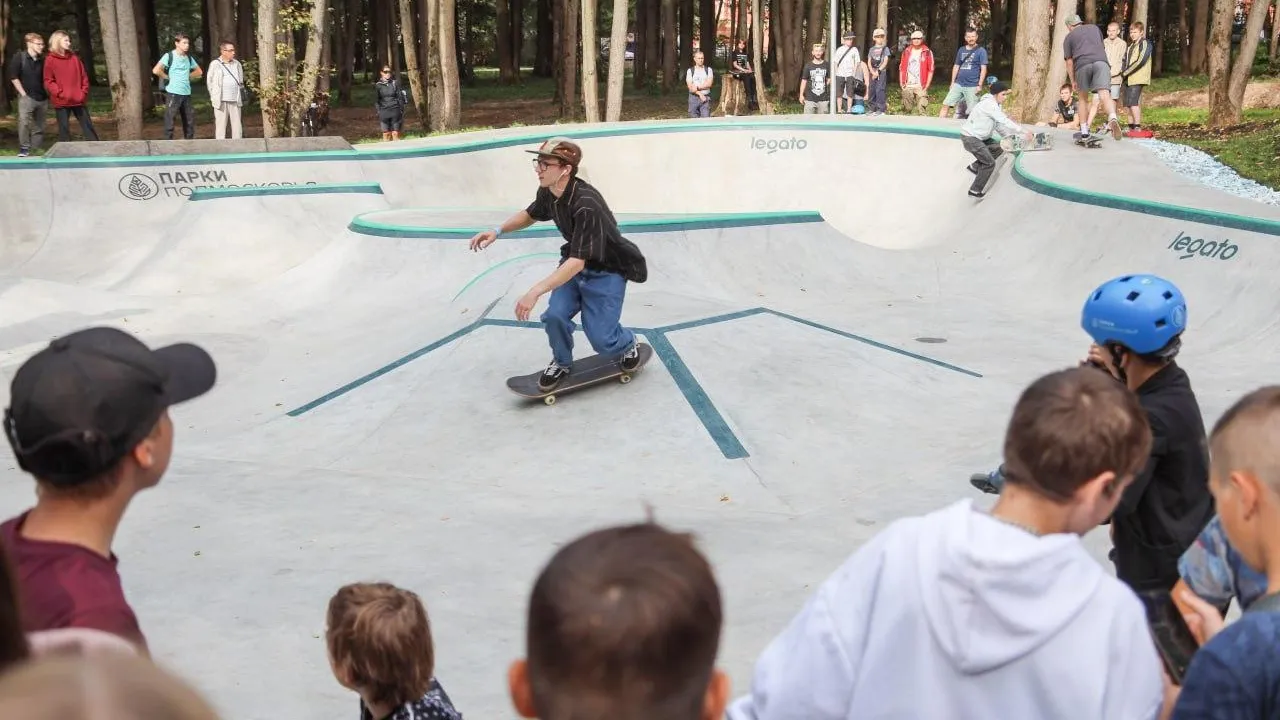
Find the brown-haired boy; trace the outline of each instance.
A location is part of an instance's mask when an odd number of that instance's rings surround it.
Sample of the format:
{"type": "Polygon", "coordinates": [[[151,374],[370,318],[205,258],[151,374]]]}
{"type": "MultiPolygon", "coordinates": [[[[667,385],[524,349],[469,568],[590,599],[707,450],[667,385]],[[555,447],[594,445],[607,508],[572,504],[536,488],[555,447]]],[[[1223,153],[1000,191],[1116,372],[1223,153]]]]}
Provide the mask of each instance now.
{"type": "Polygon", "coordinates": [[[1110,516],[1146,459],[1152,443],[1150,427],[1136,396],[1106,373],[1087,366],[1050,374],[1032,383],[1019,398],[1005,436],[1006,481],[997,503],[987,512],[964,500],[927,515],[897,521],[858,549],[822,586],[758,659],[750,693],[731,705],[729,720],[988,717],[1075,720],[1083,718],[1155,719],[1164,700],[1161,667],[1139,598],[1088,554],[1080,538],[1110,516]]]}
{"type": "Polygon", "coordinates": [[[721,596],[711,568],[688,536],[671,532],[652,522],[600,530],[587,534],[557,552],[536,581],[529,601],[526,658],[513,663],[508,674],[514,707],[522,717],[549,720],[720,720],[730,691],[727,677],[715,668],[722,622],[721,596]]]}
{"type": "Polygon", "coordinates": [[[328,604],[326,639],[332,671],[339,684],[360,694],[360,720],[461,720],[462,716],[455,708],[434,676],[434,650],[429,621],[424,607],[417,594],[386,583],[356,583],[341,587],[328,604]]]}

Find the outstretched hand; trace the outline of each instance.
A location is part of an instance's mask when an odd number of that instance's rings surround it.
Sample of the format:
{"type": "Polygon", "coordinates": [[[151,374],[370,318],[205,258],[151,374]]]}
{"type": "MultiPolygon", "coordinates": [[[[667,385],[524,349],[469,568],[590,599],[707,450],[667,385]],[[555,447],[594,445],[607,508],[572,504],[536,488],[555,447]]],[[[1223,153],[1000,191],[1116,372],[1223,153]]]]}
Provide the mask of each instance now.
{"type": "Polygon", "coordinates": [[[496,241],[497,237],[496,233],[492,230],[486,230],[474,235],[470,242],[470,248],[473,252],[486,248],[491,244],[496,241]]]}

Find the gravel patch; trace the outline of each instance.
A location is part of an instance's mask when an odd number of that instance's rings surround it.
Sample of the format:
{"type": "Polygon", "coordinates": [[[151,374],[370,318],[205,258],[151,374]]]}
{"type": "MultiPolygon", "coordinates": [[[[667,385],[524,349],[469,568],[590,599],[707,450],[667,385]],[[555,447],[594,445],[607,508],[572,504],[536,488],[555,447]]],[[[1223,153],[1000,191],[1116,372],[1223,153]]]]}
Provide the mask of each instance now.
{"type": "Polygon", "coordinates": [[[1185,145],[1153,139],[1129,140],[1145,146],[1174,171],[1207,186],[1241,197],[1272,205],[1280,205],[1280,193],[1256,182],[1239,176],[1233,169],[1221,163],[1205,152],[1185,145]]]}

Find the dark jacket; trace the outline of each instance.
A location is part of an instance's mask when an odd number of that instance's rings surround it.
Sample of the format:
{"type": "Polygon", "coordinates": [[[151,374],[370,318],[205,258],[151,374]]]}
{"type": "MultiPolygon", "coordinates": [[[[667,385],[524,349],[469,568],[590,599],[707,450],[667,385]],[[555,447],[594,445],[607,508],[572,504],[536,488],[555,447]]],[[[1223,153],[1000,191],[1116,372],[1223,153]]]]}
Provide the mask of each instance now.
{"type": "Polygon", "coordinates": [[[50,95],[53,108],[71,108],[85,105],[88,99],[89,81],[85,68],[79,56],[74,53],[60,55],[51,52],[46,54],[44,70],[44,84],[50,95]]]}
{"type": "Polygon", "coordinates": [[[44,86],[44,68],[45,56],[42,54],[33,59],[25,48],[14,54],[9,65],[6,80],[11,81],[15,79],[20,80],[24,90],[31,99],[37,101],[44,101],[48,99],[48,94],[44,86]]]}
{"type": "Polygon", "coordinates": [[[375,108],[380,115],[392,115],[403,110],[405,100],[398,81],[394,79],[385,81],[379,80],[375,85],[376,96],[375,108]]]}
{"type": "Polygon", "coordinates": [[[1117,576],[1136,590],[1171,589],[1179,579],[1177,564],[1179,558],[1213,517],[1214,503],[1208,487],[1209,459],[1206,434],[1200,410],[1188,376],[1175,362],[1171,362],[1138,388],[1137,395],[1147,413],[1153,436],[1152,452],[1145,466],[1126,491],[1112,518],[1117,576]]]}

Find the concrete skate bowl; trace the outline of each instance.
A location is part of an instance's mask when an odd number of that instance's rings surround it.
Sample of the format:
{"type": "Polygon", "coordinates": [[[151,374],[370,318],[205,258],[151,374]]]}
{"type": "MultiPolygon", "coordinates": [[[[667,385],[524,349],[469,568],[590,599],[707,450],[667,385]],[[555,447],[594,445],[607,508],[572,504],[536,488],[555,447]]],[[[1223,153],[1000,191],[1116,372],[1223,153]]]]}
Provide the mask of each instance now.
{"type": "MultiPolygon", "coordinates": [[[[220,362],[219,386],[209,396],[174,411],[179,447],[163,486],[137,499],[117,540],[125,583],[157,655],[204,689],[229,718],[278,717],[331,717],[349,711],[353,699],[330,678],[322,641],[324,604],[336,587],[355,580],[387,579],[420,592],[432,616],[439,678],[464,713],[482,718],[507,714],[504,666],[522,651],[524,601],[534,575],[560,542],[605,523],[637,520],[651,503],[660,521],[696,531],[723,584],[727,615],[722,663],[741,692],[755,656],[847,554],[893,519],[973,496],[966,476],[997,461],[1008,410],[1028,380],[1079,359],[1088,343],[1077,322],[1081,300],[1100,281],[1124,273],[1157,272],[1179,282],[1192,302],[1184,355],[1209,421],[1240,393],[1269,379],[1260,362],[1275,348],[1277,295],[1272,281],[1280,212],[1214,192],[1173,174],[1131,140],[1085,152],[1059,137],[1057,150],[1020,157],[981,203],[966,197],[968,160],[949,121],[783,118],[528,128],[327,152],[47,159],[0,163],[5,225],[0,250],[0,358],[5,394],[16,366],[54,335],[97,322],[128,328],[154,344],[186,339],[207,345],[220,362]],[[552,134],[580,139],[587,172],[649,259],[650,281],[629,287],[625,319],[658,353],[636,380],[567,395],[551,407],[521,401],[503,387],[506,376],[538,370],[549,358],[544,333],[512,315],[516,298],[552,269],[561,241],[546,224],[504,238],[482,254],[467,251],[466,238],[529,203],[535,183],[527,150],[552,134]]],[[[1,496],[7,514],[30,503],[30,482],[8,466],[1,496]]]]}

